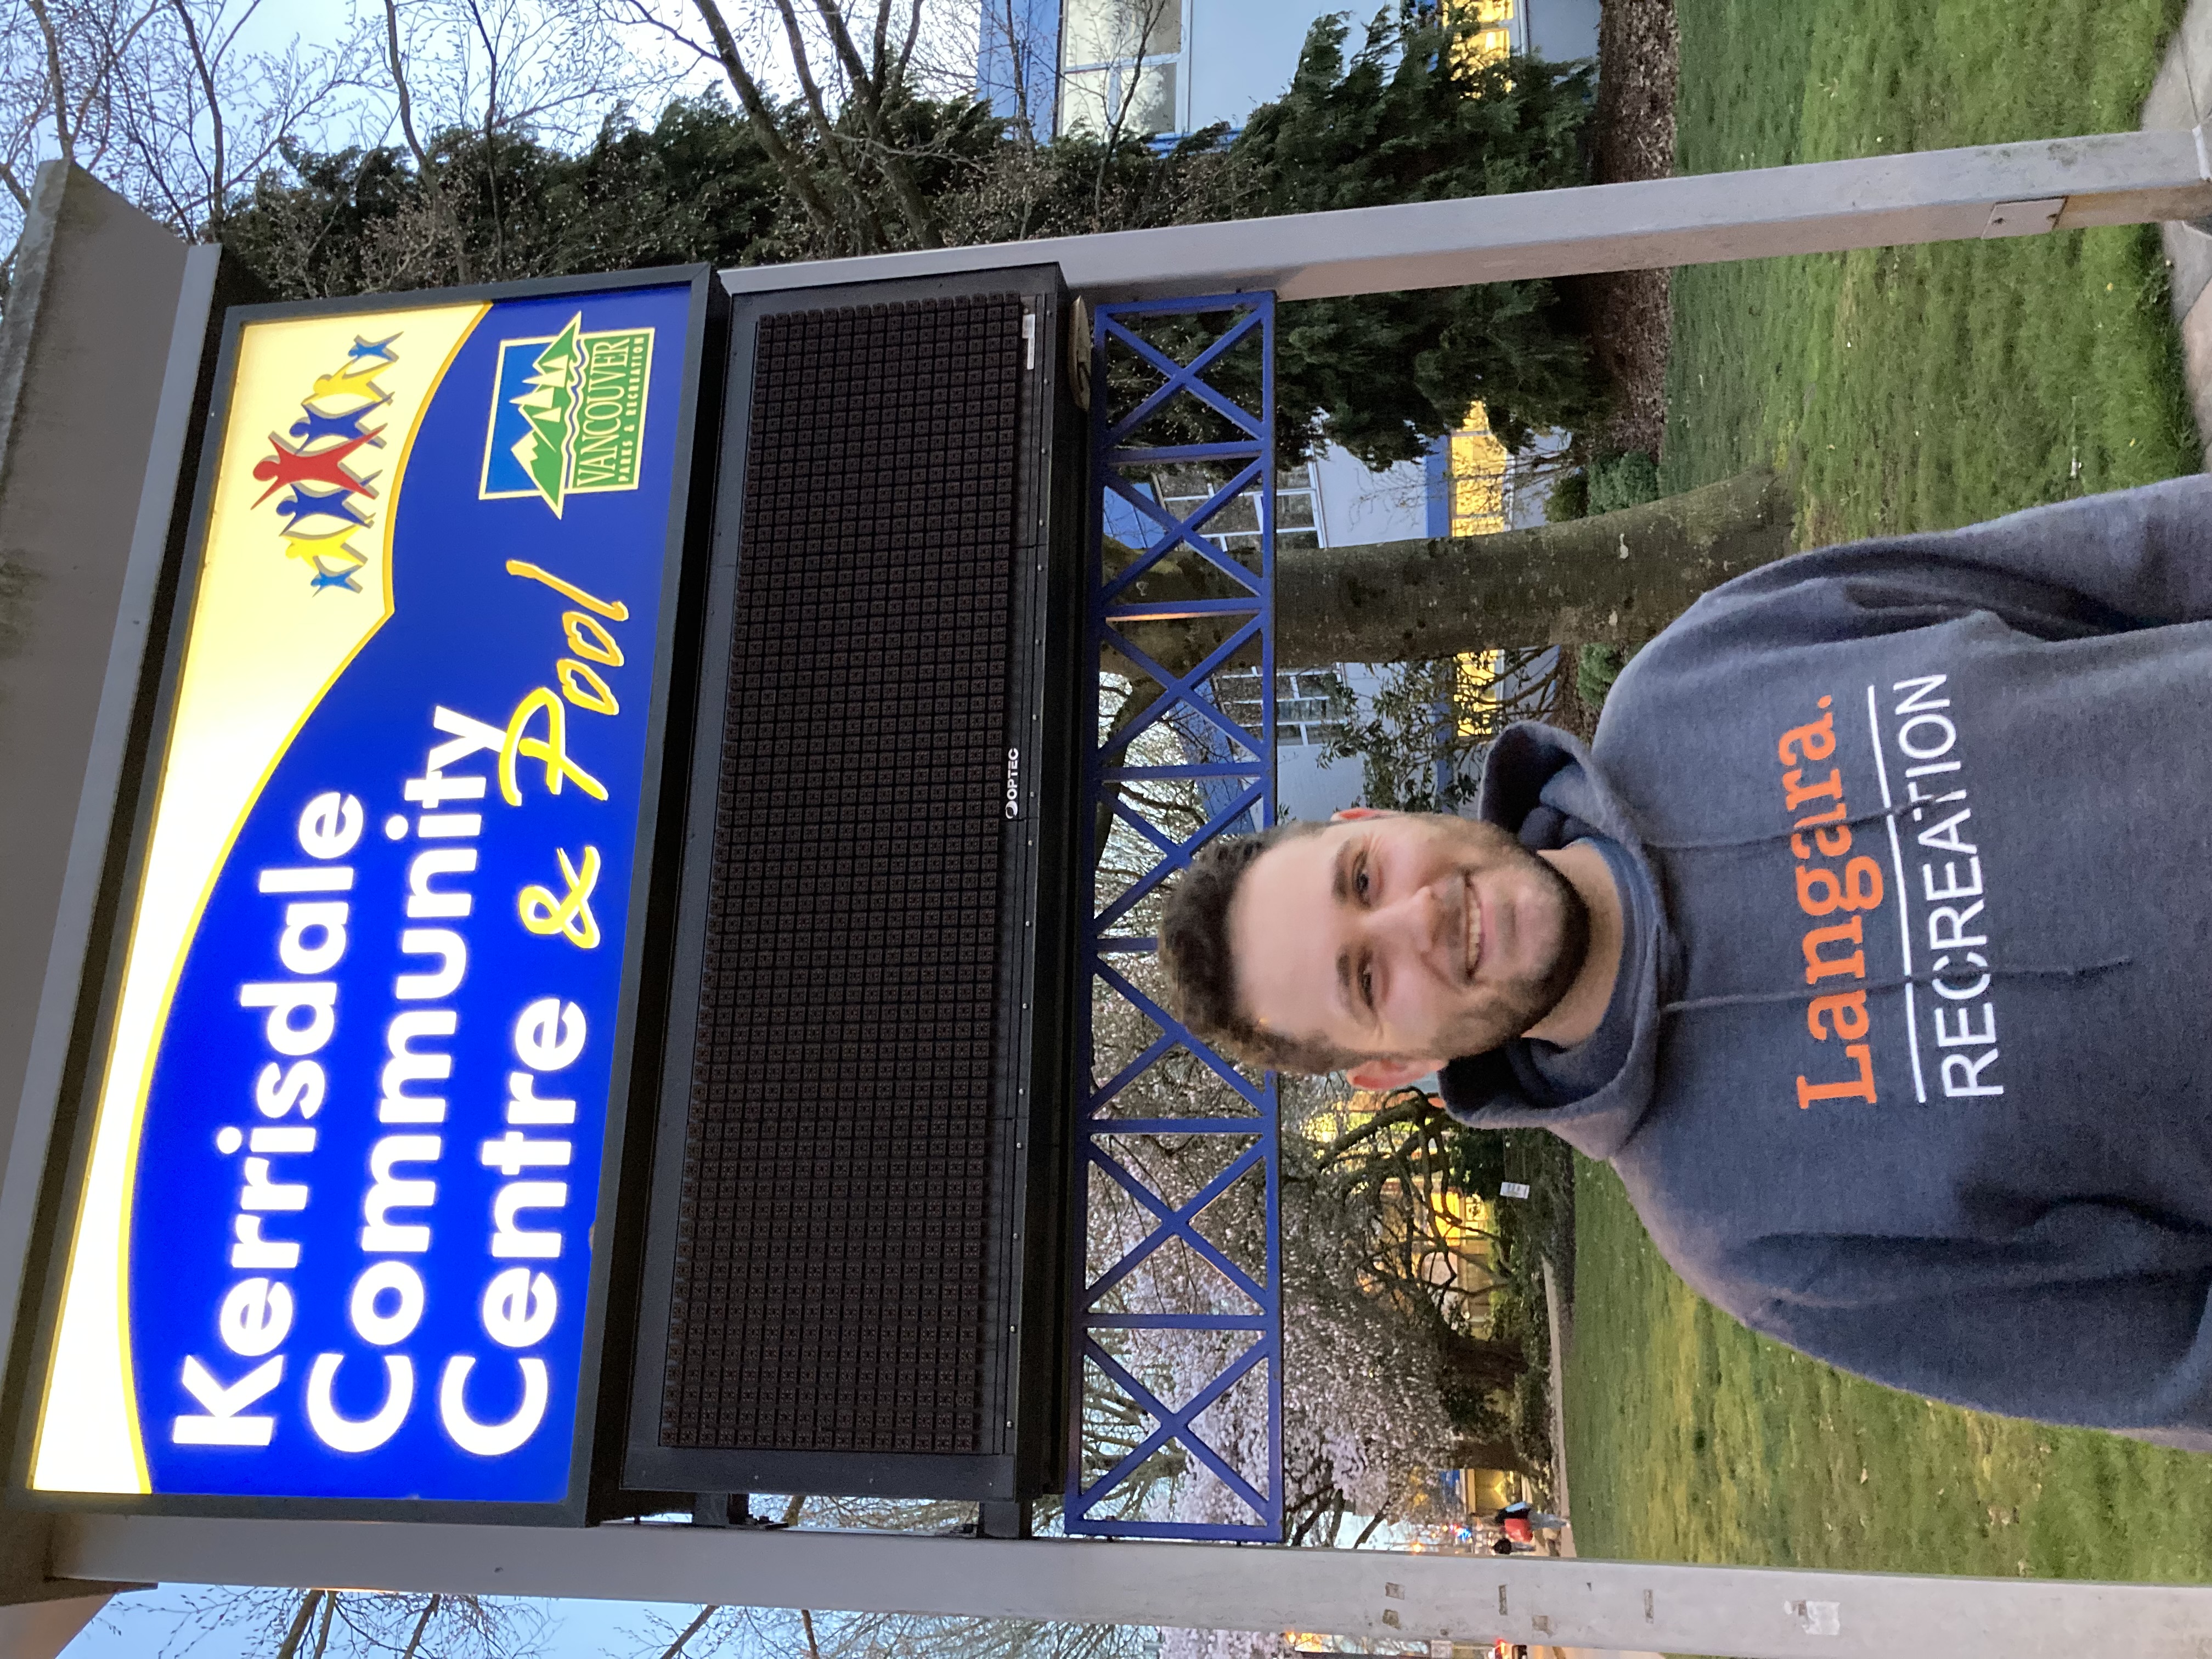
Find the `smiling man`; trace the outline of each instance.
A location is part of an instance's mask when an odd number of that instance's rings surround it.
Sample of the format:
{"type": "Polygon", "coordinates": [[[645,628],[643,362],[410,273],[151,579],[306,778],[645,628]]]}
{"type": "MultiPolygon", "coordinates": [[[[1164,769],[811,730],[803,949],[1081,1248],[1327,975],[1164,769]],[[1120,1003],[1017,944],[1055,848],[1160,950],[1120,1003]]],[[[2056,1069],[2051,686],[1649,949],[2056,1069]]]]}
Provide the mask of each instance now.
{"type": "Polygon", "coordinates": [[[1954,532],[1817,550],[1716,588],[1636,658],[1616,686],[1591,749],[1540,725],[1510,727],[1491,749],[1475,818],[1355,811],[1208,847],[1168,896],[1159,945],[1177,1012],[1196,1033],[1245,1060],[1388,1088],[1436,1071],[1447,1108],[1477,1127],[1545,1127],[1616,1168],[1660,1248],[1694,1287],[1753,1328],[1878,1380],[1968,1405],[2212,1449],[2212,481],[2202,477],[2066,504],[1954,532]]]}
{"type": "Polygon", "coordinates": [[[1252,851],[1273,849],[1244,873],[1228,917],[1226,963],[1243,964],[1227,978],[1252,1027],[1246,1043],[1281,1045],[1280,1064],[1292,1069],[1350,1070],[1358,1087],[1392,1088],[1442,1066],[1451,1056],[1486,1052],[1522,1035],[1555,1046],[1580,1044],[1595,1031],[1617,975],[1620,927],[1620,897],[1603,854],[1589,841],[1533,854],[1495,824],[1448,817],[1403,815],[1354,808],[1326,826],[1289,825],[1273,842],[1255,838],[1252,851]]]}

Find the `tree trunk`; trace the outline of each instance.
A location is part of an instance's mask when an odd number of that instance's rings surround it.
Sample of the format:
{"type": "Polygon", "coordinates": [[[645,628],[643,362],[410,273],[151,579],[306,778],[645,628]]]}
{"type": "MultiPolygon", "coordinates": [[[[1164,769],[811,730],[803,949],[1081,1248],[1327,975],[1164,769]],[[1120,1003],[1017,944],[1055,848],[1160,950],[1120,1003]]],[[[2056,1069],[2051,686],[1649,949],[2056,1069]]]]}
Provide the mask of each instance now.
{"type": "Polygon", "coordinates": [[[1504,646],[1632,641],[1650,638],[1713,585],[1792,551],[1793,492],[1786,477],[1758,470],[1686,493],[1616,513],[1475,538],[1441,538],[1285,552],[1277,561],[1277,667],[1318,667],[1341,662],[1424,661],[1504,646]]]}
{"type": "Polygon", "coordinates": [[[1540,1473],[1508,1437],[1462,1435],[1454,1441],[1448,1454],[1449,1468],[1498,1470],[1532,1476],[1540,1473]]]}
{"type": "Polygon", "coordinates": [[[1478,1395],[1510,1392],[1521,1374],[1528,1368],[1528,1358],[1518,1342],[1472,1337],[1445,1326],[1439,1332],[1439,1376],[1447,1395],[1457,1389],[1478,1395]]]}

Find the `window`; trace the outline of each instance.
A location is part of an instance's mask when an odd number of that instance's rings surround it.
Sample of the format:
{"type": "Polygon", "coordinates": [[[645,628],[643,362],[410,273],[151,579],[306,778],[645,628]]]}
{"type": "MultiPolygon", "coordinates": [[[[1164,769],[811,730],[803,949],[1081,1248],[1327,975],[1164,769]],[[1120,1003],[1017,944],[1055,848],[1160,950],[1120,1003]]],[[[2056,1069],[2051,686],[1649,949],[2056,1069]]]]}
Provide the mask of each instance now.
{"type": "MultiPolygon", "coordinates": [[[[1281,670],[1275,674],[1276,738],[1279,748],[1319,747],[1346,734],[1355,708],[1355,697],[1346,682],[1334,670],[1281,670]]],[[[1255,731],[1261,720],[1261,679],[1256,669],[1232,668],[1217,672],[1209,683],[1218,706],[1225,716],[1255,731]]]]}
{"type": "Polygon", "coordinates": [[[1471,405],[1464,428],[1452,433],[1449,441],[1449,533],[1455,537],[1480,536],[1504,531],[1509,522],[1511,457],[1504,443],[1492,431],[1484,404],[1471,405]]]}
{"type": "Polygon", "coordinates": [[[1445,0],[1446,16],[1472,25],[1474,32],[1467,36],[1462,46],[1469,69],[1504,60],[1515,48],[1516,0],[1445,0]]]}
{"type": "Polygon", "coordinates": [[[1062,83],[1059,127],[1064,135],[1142,137],[1175,131],[1179,128],[1178,96],[1183,39],[1183,0],[1066,0],[1061,35],[1062,83]]]}
{"type": "MultiPolygon", "coordinates": [[[[1322,546],[1319,524],[1317,482],[1310,462],[1280,467],[1277,475],[1275,529],[1277,551],[1314,550],[1322,546]]],[[[1234,555],[1255,556],[1259,544],[1261,491],[1248,488],[1210,521],[1207,532],[1222,548],[1234,555]]],[[[1160,502],[1180,517],[1194,514],[1225,480],[1224,476],[1208,467],[1189,466],[1162,470],[1155,480],[1160,502]]]]}

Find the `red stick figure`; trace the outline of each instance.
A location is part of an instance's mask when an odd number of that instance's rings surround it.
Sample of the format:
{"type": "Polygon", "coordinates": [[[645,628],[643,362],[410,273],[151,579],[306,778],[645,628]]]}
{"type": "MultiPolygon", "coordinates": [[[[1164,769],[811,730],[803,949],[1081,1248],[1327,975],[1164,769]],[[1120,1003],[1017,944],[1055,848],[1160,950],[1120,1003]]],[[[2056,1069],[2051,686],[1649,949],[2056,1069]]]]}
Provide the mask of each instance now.
{"type": "Polygon", "coordinates": [[[341,465],[344,459],[369,441],[369,434],[311,453],[291,448],[273,433],[270,437],[276,453],[261,459],[252,471],[253,478],[268,482],[269,487],[254,503],[256,507],[278,490],[301,482],[326,484],[368,496],[375,495],[364,480],[357,477],[341,465]]]}

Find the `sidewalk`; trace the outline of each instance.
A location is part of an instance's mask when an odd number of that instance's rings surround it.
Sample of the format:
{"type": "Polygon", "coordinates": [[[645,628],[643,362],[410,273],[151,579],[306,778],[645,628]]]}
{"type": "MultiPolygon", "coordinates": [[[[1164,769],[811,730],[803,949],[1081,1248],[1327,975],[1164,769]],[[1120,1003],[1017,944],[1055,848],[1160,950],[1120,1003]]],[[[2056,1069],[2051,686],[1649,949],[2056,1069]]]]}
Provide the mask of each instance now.
{"type": "MultiPolygon", "coordinates": [[[[2212,469],[2212,220],[2165,223],[2160,232],[2171,274],[2173,306],[2184,346],[2188,380],[2200,435],[2206,440],[2206,465],[2212,469]]],[[[2212,0],[2192,0],[2169,46],[2167,55],[2143,108],[2142,125],[2145,129],[2185,130],[2203,125],[2212,115],[2212,0]]]]}
{"type": "Polygon", "coordinates": [[[1572,1531],[1572,1514],[1567,1481],[1567,1463],[1563,1402],[1565,1364],[1571,1348],[1571,1324],[1553,1262],[1547,1256],[1540,1263],[1546,1302],[1549,1337],[1548,1374],[1553,1466],[1549,1508],[1565,1521],[1557,1553],[1570,1558],[1575,1554],[1572,1531]]]}

